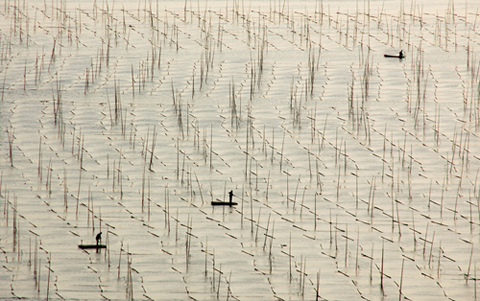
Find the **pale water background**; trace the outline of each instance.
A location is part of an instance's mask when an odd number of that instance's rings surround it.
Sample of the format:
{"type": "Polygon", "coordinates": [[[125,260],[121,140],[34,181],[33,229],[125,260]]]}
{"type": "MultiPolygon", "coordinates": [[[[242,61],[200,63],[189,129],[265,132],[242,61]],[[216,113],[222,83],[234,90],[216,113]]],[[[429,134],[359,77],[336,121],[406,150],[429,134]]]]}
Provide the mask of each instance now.
{"type": "Polygon", "coordinates": [[[478,5],[475,1],[125,1],[3,1],[0,10],[0,205],[0,245],[2,253],[0,276],[0,299],[67,300],[349,300],[476,300],[479,263],[480,197],[478,174],[480,165],[480,89],[478,51],[480,40],[478,5]],[[101,231],[106,250],[83,252],[78,244],[95,244],[95,235],[101,231]],[[212,208],[210,201],[227,201],[230,189],[238,206],[212,208]],[[384,58],[384,53],[396,54],[403,49],[406,59],[384,58]]]}

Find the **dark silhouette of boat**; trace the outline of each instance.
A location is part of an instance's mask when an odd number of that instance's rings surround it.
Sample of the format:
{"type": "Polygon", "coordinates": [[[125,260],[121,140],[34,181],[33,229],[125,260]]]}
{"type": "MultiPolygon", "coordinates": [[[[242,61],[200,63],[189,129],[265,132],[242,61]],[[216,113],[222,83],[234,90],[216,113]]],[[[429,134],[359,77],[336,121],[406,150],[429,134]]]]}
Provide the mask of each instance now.
{"type": "Polygon", "coordinates": [[[106,247],[106,245],[98,244],[81,244],[77,246],[81,249],[105,249],[106,247]]]}
{"type": "Polygon", "coordinates": [[[384,57],[391,58],[396,58],[401,59],[405,58],[405,56],[403,52],[403,50],[402,50],[397,54],[399,55],[396,55],[384,54],[384,57]]]}
{"type": "Polygon", "coordinates": [[[232,201],[233,196],[233,192],[232,189],[229,193],[229,202],[217,201],[211,201],[211,205],[214,206],[229,206],[238,205],[238,203],[232,201]]]}
{"type": "Polygon", "coordinates": [[[99,249],[106,249],[106,245],[101,244],[101,236],[102,232],[99,232],[96,236],[96,244],[83,244],[83,243],[77,246],[81,249],[96,249],[97,253],[99,249]]]}

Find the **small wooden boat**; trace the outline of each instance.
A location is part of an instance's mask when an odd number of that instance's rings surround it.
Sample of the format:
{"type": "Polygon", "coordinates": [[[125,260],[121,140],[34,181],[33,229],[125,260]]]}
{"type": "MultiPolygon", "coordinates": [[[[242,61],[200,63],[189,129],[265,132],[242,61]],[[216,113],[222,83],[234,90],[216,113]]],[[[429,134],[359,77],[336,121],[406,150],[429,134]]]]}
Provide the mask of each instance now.
{"type": "Polygon", "coordinates": [[[236,202],[231,202],[215,201],[211,201],[211,205],[214,206],[229,206],[238,205],[238,203],[236,202]]]}
{"type": "Polygon", "coordinates": [[[391,58],[397,58],[401,59],[405,58],[405,56],[395,55],[384,54],[384,57],[391,58]]]}
{"type": "Polygon", "coordinates": [[[81,249],[105,249],[106,247],[106,245],[98,244],[81,244],[77,246],[81,249]]]}
{"type": "Polygon", "coordinates": [[[396,55],[384,54],[384,57],[389,58],[396,58],[401,59],[405,58],[405,55],[403,54],[403,50],[401,50],[398,55],[396,55]]]}

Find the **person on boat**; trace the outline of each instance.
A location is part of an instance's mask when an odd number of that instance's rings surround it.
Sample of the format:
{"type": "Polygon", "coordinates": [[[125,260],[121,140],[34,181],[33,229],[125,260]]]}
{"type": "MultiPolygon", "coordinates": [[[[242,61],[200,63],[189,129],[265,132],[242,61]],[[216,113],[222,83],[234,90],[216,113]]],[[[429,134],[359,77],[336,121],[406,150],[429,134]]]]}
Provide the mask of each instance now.
{"type": "Polygon", "coordinates": [[[232,203],[233,194],[233,190],[229,191],[229,202],[232,203]]]}
{"type": "Polygon", "coordinates": [[[101,242],[102,237],[101,239],[102,232],[99,232],[96,236],[96,244],[97,246],[102,243],[101,242]]]}
{"type": "Polygon", "coordinates": [[[401,59],[405,57],[402,49],[399,53],[399,58],[401,59]]]}

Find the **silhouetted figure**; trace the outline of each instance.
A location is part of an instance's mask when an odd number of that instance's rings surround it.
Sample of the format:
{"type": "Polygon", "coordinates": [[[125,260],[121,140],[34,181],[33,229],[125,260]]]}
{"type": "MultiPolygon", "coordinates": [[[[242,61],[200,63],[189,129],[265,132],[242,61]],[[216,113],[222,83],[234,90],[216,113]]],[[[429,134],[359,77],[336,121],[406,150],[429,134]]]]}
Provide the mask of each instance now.
{"type": "Polygon", "coordinates": [[[101,241],[102,237],[101,239],[102,232],[99,232],[96,236],[96,244],[97,246],[101,244],[101,241]]]}
{"type": "Polygon", "coordinates": [[[402,49],[399,53],[399,58],[401,59],[405,57],[402,49]]]}
{"type": "Polygon", "coordinates": [[[229,193],[229,202],[231,205],[233,196],[233,191],[232,189],[229,193]]]}

